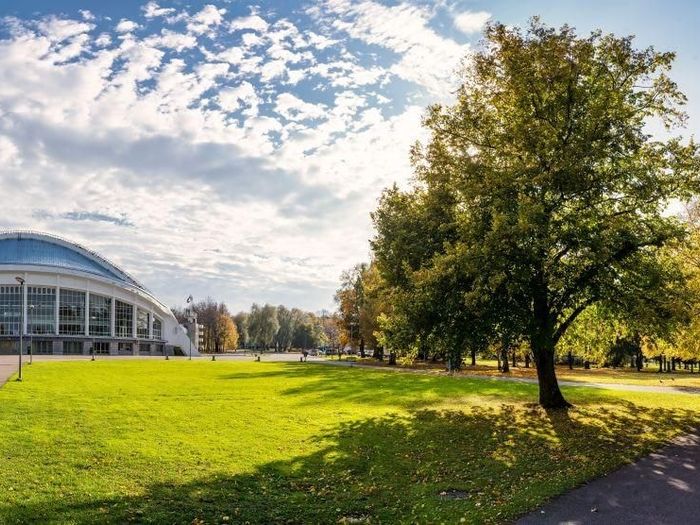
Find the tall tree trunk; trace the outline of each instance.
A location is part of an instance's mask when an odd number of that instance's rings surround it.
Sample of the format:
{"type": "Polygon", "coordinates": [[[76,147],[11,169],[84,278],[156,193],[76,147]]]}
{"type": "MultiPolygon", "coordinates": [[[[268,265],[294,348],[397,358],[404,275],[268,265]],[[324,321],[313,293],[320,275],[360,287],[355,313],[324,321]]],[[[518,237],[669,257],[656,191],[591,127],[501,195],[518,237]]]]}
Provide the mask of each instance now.
{"type": "Polygon", "coordinates": [[[573,370],[573,358],[572,351],[569,351],[568,354],[568,365],[570,370],[573,370]]]}
{"type": "Polygon", "coordinates": [[[500,370],[504,373],[508,373],[509,372],[508,351],[508,347],[505,345],[502,346],[501,355],[502,369],[500,370]]]}
{"type": "Polygon", "coordinates": [[[529,349],[528,349],[525,354],[525,368],[530,368],[530,353],[529,349]]]}
{"type": "Polygon", "coordinates": [[[512,353],[512,366],[513,368],[517,367],[517,363],[516,350],[514,349],[512,353]]]}
{"type": "Polygon", "coordinates": [[[361,358],[365,358],[365,343],[364,338],[361,337],[360,340],[359,348],[360,352],[360,356],[361,358]]]}
{"type": "Polygon", "coordinates": [[[473,348],[471,350],[471,366],[476,366],[476,350],[477,349],[473,348]]]}
{"type": "Polygon", "coordinates": [[[542,334],[532,338],[531,343],[537,370],[539,389],[539,402],[542,407],[555,409],[566,408],[572,406],[566,400],[560,390],[556,376],[554,361],[554,344],[550,337],[542,334]]]}

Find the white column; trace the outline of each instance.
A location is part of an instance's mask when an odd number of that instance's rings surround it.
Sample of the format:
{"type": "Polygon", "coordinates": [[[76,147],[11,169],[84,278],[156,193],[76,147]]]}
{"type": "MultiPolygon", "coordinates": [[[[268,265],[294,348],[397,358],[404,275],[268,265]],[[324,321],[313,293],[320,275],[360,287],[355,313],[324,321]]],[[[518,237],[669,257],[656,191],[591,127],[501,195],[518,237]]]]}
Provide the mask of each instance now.
{"type": "Polygon", "coordinates": [[[110,331],[111,337],[115,337],[116,333],[115,332],[115,327],[116,305],[116,300],[114,296],[112,296],[111,299],[111,314],[110,325],[111,323],[110,331]]]}
{"type": "Polygon", "coordinates": [[[60,290],[61,290],[59,286],[56,287],[55,300],[55,309],[54,313],[55,317],[55,334],[59,336],[59,316],[60,294],[60,290]]]}
{"type": "Polygon", "coordinates": [[[88,336],[90,335],[90,317],[89,312],[90,296],[90,292],[86,290],[85,295],[85,318],[84,322],[85,330],[85,335],[88,336]]]}
{"type": "Polygon", "coordinates": [[[151,310],[148,315],[149,315],[148,324],[148,335],[149,339],[153,339],[153,313],[151,310]]]}
{"type": "Polygon", "coordinates": [[[133,338],[137,338],[137,307],[134,303],[134,305],[132,305],[132,326],[133,338]]]}

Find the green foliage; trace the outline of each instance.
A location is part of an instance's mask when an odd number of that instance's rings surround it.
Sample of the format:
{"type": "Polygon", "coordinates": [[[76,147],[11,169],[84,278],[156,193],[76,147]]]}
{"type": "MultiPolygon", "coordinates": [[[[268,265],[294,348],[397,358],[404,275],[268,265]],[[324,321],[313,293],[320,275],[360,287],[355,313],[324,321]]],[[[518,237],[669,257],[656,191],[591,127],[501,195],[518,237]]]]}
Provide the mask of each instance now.
{"type": "Polygon", "coordinates": [[[427,145],[414,147],[415,185],[408,192],[387,189],[373,218],[378,232],[372,244],[378,269],[396,292],[394,332],[404,334],[412,328],[396,329],[403,320],[414,325],[412,338],[417,342],[432,334],[455,354],[469,341],[465,324],[473,329],[473,338],[510,345],[524,338],[532,349],[539,374],[541,404],[555,408],[567,405],[556,384],[553,362],[556,345],[580,314],[595,303],[630,312],[643,302],[645,312],[661,312],[660,306],[673,292],[677,267],[659,255],[662,247],[684,237],[685,227],[679,220],[664,213],[671,199],[687,199],[697,192],[700,162],[697,145],[677,139],[655,140],[644,131],[646,123],[656,118],[669,128],[683,123],[685,98],[668,76],[674,54],[634,48],[631,39],[596,33],[580,38],[571,27],[549,28],[535,19],[525,31],[495,23],[486,30],[486,45],[467,62],[454,106],[431,106],[424,121],[432,136],[427,145]]]}
{"type": "Polygon", "coordinates": [[[248,331],[251,342],[258,347],[269,348],[274,344],[279,328],[279,324],[277,316],[277,310],[275,306],[267,304],[263,306],[254,303],[251,308],[247,323],[248,331]]]}

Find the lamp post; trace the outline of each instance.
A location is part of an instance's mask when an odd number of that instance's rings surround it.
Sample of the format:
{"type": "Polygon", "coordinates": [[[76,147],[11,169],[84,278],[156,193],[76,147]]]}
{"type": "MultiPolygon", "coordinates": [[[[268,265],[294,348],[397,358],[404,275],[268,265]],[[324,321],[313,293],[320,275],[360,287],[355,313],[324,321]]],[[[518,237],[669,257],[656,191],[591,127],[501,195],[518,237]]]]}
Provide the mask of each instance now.
{"type": "MultiPolygon", "coordinates": [[[[190,294],[186,300],[187,305],[188,303],[188,320],[190,324],[190,328],[188,329],[189,349],[189,360],[192,361],[192,328],[196,322],[195,318],[194,320],[193,310],[191,306],[189,306],[193,301],[193,296],[190,294]]],[[[196,335],[196,329],[195,332],[196,335]]]]}
{"type": "Polygon", "coordinates": [[[23,345],[24,321],[24,290],[25,280],[20,276],[15,277],[16,281],[20,284],[20,322],[19,345],[19,358],[18,377],[18,381],[23,381],[22,370],[22,357],[23,345]]]}

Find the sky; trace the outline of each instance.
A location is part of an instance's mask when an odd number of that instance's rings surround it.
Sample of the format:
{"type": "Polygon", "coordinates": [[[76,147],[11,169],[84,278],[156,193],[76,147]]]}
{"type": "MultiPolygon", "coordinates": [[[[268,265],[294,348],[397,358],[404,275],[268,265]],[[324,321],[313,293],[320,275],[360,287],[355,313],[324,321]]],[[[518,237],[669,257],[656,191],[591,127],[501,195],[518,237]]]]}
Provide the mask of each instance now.
{"type": "Polygon", "coordinates": [[[428,103],[451,103],[460,64],[478,49],[484,25],[491,20],[521,26],[534,14],[550,25],[570,24],[583,35],[597,28],[620,35],[635,34],[637,45],[678,52],[672,75],[688,97],[689,125],[676,133],[690,136],[700,131],[700,47],[697,43],[700,3],[688,1],[432,1],[327,0],[318,2],[152,1],[0,0],[0,229],[30,229],[59,235],[94,249],[129,272],[167,304],[180,307],[188,295],[225,301],[233,312],[249,308],[252,302],[282,304],[314,311],[331,308],[341,271],[370,257],[369,239],[374,235],[370,216],[384,187],[410,184],[409,146],[427,138],[420,121],[428,103]]]}

